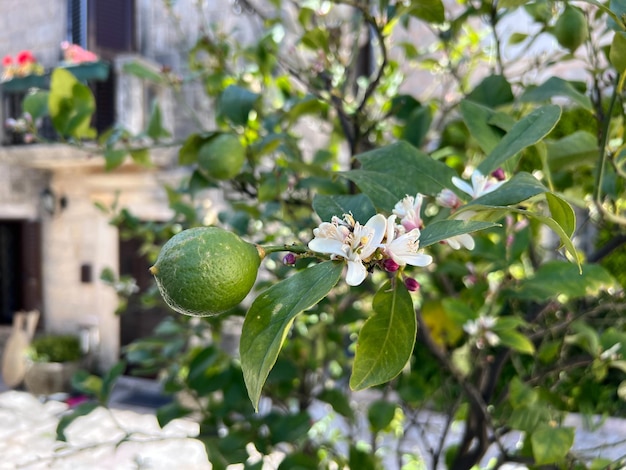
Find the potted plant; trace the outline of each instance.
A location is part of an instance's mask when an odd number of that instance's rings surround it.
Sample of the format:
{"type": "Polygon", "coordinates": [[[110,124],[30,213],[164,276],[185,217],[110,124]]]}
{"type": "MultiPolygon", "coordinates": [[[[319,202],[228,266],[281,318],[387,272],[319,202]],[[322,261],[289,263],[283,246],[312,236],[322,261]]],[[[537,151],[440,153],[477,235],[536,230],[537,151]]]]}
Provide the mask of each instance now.
{"type": "Polygon", "coordinates": [[[79,338],[74,335],[64,334],[66,335],[46,335],[33,339],[28,351],[29,365],[24,378],[26,389],[30,392],[37,395],[49,395],[54,393],[71,392],[71,379],[75,372],[79,369],[81,360],[83,356],[79,338]]]}

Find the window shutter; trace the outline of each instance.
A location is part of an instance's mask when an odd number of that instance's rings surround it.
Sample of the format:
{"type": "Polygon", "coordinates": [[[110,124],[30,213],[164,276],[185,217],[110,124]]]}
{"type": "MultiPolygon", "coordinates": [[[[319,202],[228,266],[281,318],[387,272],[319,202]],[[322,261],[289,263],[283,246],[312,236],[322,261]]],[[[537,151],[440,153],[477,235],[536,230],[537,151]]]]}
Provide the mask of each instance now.
{"type": "Polygon", "coordinates": [[[69,0],[68,5],[68,41],[74,44],[80,45],[80,46],[87,49],[87,0],[69,0]]]}
{"type": "Polygon", "coordinates": [[[89,0],[90,36],[90,44],[91,48],[103,56],[107,56],[123,52],[133,52],[135,49],[135,42],[134,37],[135,29],[134,25],[135,21],[135,9],[133,0],[89,0]]]}

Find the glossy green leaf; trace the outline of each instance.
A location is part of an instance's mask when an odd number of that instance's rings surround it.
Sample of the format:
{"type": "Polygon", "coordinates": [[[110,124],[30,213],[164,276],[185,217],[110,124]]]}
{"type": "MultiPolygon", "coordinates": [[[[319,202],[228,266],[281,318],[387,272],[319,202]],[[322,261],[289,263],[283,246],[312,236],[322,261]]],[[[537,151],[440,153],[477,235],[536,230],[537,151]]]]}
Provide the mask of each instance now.
{"type": "Polygon", "coordinates": [[[498,329],[497,326],[492,329],[500,339],[500,344],[521,353],[532,355],[535,353],[535,348],[532,342],[523,334],[514,330],[506,329],[498,329]]]}
{"type": "Polygon", "coordinates": [[[468,129],[471,135],[485,153],[491,152],[499,143],[505,133],[499,128],[493,124],[491,124],[491,120],[497,113],[493,110],[487,107],[469,100],[462,100],[459,106],[462,118],[468,129]]]}
{"type": "Polygon", "coordinates": [[[531,440],[533,456],[537,465],[544,465],[556,463],[561,461],[566,457],[574,442],[575,432],[574,428],[553,427],[549,425],[541,425],[531,434],[531,440]]]}
{"type": "Polygon", "coordinates": [[[48,108],[49,92],[44,90],[37,89],[36,91],[28,93],[23,100],[22,104],[22,108],[25,113],[29,113],[34,121],[48,114],[48,108]]]}
{"type": "Polygon", "coordinates": [[[146,148],[139,149],[135,149],[128,151],[133,161],[137,164],[146,167],[151,167],[152,163],[150,157],[150,151],[146,148]]]}
{"type": "Polygon", "coordinates": [[[156,100],[152,104],[152,108],[148,125],[146,130],[146,134],[152,139],[156,141],[165,138],[171,137],[171,133],[163,127],[160,107],[156,100]]]}
{"type": "Polygon", "coordinates": [[[58,68],[53,71],[51,76],[50,91],[48,98],[48,107],[53,125],[59,134],[65,137],[71,137],[79,139],[86,138],[93,138],[97,135],[95,129],[91,128],[91,119],[95,109],[95,99],[90,89],[78,81],[73,74],[66,70],[58,68]]]}
{"type": "Polygon", "coordinates": [[[379,210],[390,212],[398,201],[407,195],[414,195],[419,192],[428,195],[435,195],[450,185],[451,178],[457,174],[453,169],[421,152],[407,142],[401,141],[358,155],[358,159],[361,163],[361,169],[341,173],[355,183],[371,200],[379,210]]]}
{"type": "Polygon", "coordinates": [[[552,130],[560,118],[561,112],[561,107],[554,105],[547,105],[535,110],[516,123],[514,127],[506,134],[498,144],[481,163],[477,169],[484,174],[488,174],[497,168],[507,160],[515,155],[525,148],[538,142],[552,130]]]}
{"type": "Polygon", "coordinates": [[[348,468],[352,469],[367,470],[377,470],[381,469],[380,463],[376,455],[371,452],[364,451],[358,448],[354,445],[351,445],[349,451],[348,464],[348,468]]]}
{"type": "Polygon", "coordinates": [[[62,416],[57,425],[56,432],[56,439],[59,441],[66,441],[65,431],[70,424],[80,417],[89,414],[99,406],[99,404],[95,402],[87,402],[79,405],[75,408],[71,410],[71,412],[62,416]]]}
{"type": "Polygon", "coordinates": [[[119,361],[105,373],[102,379],[102,387],[100,399],[103,404],[109,402],[113,388],[119,378],[124,372],[126,369],[127,365],[125,361],[119,361]]]}
{"type": "Polygon", "coordinates": [[[535,177],[528,173],[520,172],[495,191],[491,192],[471,201],[467,205],[468,208],[473,205],[506,206],[517,204],[539,194],[545,193],[547,190],[535,177]]]}
{"type": "Polygon", "coordinates": [[[493,108],[510,103],[515,99],[512,91],[511,86],[504,76],[500,75],[490,75],[484,79],[467,95],[466,99],[486,106],[490,108],[493,108]]]}
{"type": "Polygon", "coordinates": [[[257,297],[251,306],[244,321],[240,343],[241,366],[249,396],[255,408],[257,408],[263,386],[277,358],[283,343],[295,317],[301,312],[315,305],[330,292],[340,278],[345,263],[327,261],[301,271],[271,287],[257,297]]]}
{"type": "Polygon", "coordinates": [[[173,402],[168,404],[161,407],[157,410],[156,415],[159,425],[162,428],[172,421],[176,419],[184,418],[185,417],[192,413],[193,410],[188,409],[177,402],[173,402]]]}
{"type": "Polygon", "coordinates": [[[609,58],[611,63],[618,73],[623,74],[626,72],[626,32],[619,31],[615,33],[610,49],[609,58]]]}
{"type": "Polygon", "coordinates": [[[347,394],[336,388],[330,389],[326,388],[315,398],[331,405],[334,411],[343,416],[351,420],[354,419],[354,411],[350,405],[350,401],[347,394]]]}
{"type": "Polygon", "coordinates": [[[513,408],[530,407],[538,400],[538,392],[528,385],[522,382],[518,376],[512,378],[509,384],[509,394],[508,398],[509,402],[513,408]]]}
{"type": "Polygon", "coordinates": [[[523,209],[512,207],[503,208],[495,206],[486,206],[482,205],[470,206],[473,210],[479,210],[479,217],[496,220],[510,212],[521,214],[530,219],[534,219],[552,229],[557,234],[566,250],[577,264],[579,273],[582,273],[582,268],[576,248],[570,238],[560,225],[554,219],[523,209]]]}
{"type": "Polygon", "coordinates": [[[104,156],[105,160],[105,167],[107,171],[113,170],[118,167],[123,163],[125,159],[128,154],[128,151],[124,149],[114,149],[110,148],[110,149],[105,150],[104,156]]]}
{"type": "Polygon", "coordinates": [[[571,82],[558,77],[551,77],[541,85],[528,88],[519,99],[523,102],[549,102],[555,97],[564,97],[568,98],[573,102],[582,107],[589,110],[593,110],[593,106],[589,97],[579,91],[571,82]]]}
{"type": "Polygon", "coordinates": [[[249,115],[256,103],[260,99],[260,95],[252,92],[245,88],[235,85],[229,85],[223,92],[218,103],[218,115],[229,120],[236,125],[246,125],[248,121],[249,115]]]}
{"type": "MultiPolygon", "coordinates": [[[[582,165],[593,166],[598,158],[599,150],[597,137],[586,131],[577,131],[558,140],[548,140],[544,141],[547,150],[548,164],[552,172],[563,170],[580,168],[582,165]]],[[[592,116],[590,113],[590,120],[592,116]]]]}
{"type": "Polygon", "coordinates": [[[391,401],[385,400],[376,400],[369,406],[367,415],[371,430],[375,433],[381,432],[391,424],[395,415],[397,405],[391,401]]]}
{"type": "Polygon", "coordinates": [[[376,210],[372,202],[365,194],[349,195],[324,195],[316,194],[313,200],[313,208],[322,221],[330,221],[333,216],[341,218],[345,214],[352,214],[355,220],[359,222],[364,225],[372,216],[376,214],[376,210]]]}
{"type": "Polygon", "coordinates": [[[576,265],[563,261],[552,261],[544,264],[539,268],[533,277],[521,281],[515,292],[517,297],[533,300],[544,301],[554,296],[563,295],[573,299],[596,294],[603,290],[617,287],[617,281],[602,267],[596,264],[582,265],[582,274],[576,265]]]}
{"type": "Polygon", "coordinates": [[[446,220],[442,220],[430,224],[421,230],[420,241],[420,247],[423,248],[455,236],[467,233],[470,233],[498,226],[500,225],[496,223],[482,221],[446,220]]]}
{"type": "Polygon", "coordinates": [[[415,17],[423,20],[429,23],[443,23],[445,20],[445,12],[443,4],[441,0],[420,0],[411,2],[411,6],[409,8],[409,14],[415,17]]]}
{"type": "Polygon", "coordinates": [[[396,377],[406,365],[411,356],[415,342],[417,329],[416,315],[410,294],[402,283],[396,282],[394,287],[388,281],[375,295],[373,301],[373,314],[364,324],[359,334],[350,382],[350,387],[354,390],[359,390],[384,383],[396,377]]]}
{"type": "Polygon", "coordinates": [[[164,80],[163,76],[152,67],[150,67],[137,61],[133,61],[124,64],[122,68],[123,72],[133,75],[144,80],[146,80],[156,84],[162,84],[164,80]]]}
{"type": "Polygon", "coordinates": [[[547,192],[546,197],[552,218],[558,223],[566,234],[570,237],[572,237],[576,228],[576,219],[574,211],[570,205],[564,200],[555,194],[547,192]]]}

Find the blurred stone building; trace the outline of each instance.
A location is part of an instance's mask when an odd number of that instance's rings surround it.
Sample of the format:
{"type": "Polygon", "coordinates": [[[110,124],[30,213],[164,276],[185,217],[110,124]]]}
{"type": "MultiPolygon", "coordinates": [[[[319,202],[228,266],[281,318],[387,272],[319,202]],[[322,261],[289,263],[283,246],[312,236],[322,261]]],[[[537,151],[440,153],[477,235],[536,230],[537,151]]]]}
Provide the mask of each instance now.
{"type": "MultiPolygon", "coordinates": [[[[99,368],[107,368],[118,360],[121,345],[150,332],[164,313],[137,310],[121,316],[114,314],[118,301],[115,291],[99,279],[102,270],[108,268],[118,275],[136,276],[140,288],[151,282],[146,262],[136,255],[137,241],[123,239],[96,203],[110,206],[115,201],[147,222],[165,220],[171,215],[162,183],[179,178],[176,148],[172,147],[153,155],[157,163],[151,171],[129,163],[112,172],[106,172],[103,158],[81,149],[56,142],[51,126],[43,122],[39,131],[51,138],[51,143],[25,143],[23,137],[2,126],[0,134],[0,330],[6,338],[15,311],[37,309],[42,313],[38,328],[46,333],[91,331],[93,341],[97,342],[96,361],[99,368]]],[[[92,89],[98,105],[92,124],[100,132],[117,122],[135,134],[146,128],[153,100],[157,101],[161,109],[164,125],[176,138],[190,131],[193,124],[169,91],[150,84],[123,72],[123,63],[137,61],[158,72],[164,65],[182,73],[186,65],[185,52],[194,41],[203,22],[241,22],[237,5],[228,0],[201,2],[186,0],[170,2],[176,17],[172,18],[161,0],[4,0],[0,4],[0,56],[14,55],[28,49],[47,72],[33,81],[27,77],[0,82],[0,123],[22,116],[22,100],[32,86],[47,88],[52,68],[65,65],[61,47],[63,41],[79,45],[97,54],[100,62],[68,68],[92,89]]],[[[182,90],[186,100],[200,106],[205,105],[202,91],[192,87],[182,90]]],[[[209,123],[212,114],[208,111],[201,116],[209,123]]],[[[244,20],[244,28],[235,34],[247,34],[244,20]]]]}

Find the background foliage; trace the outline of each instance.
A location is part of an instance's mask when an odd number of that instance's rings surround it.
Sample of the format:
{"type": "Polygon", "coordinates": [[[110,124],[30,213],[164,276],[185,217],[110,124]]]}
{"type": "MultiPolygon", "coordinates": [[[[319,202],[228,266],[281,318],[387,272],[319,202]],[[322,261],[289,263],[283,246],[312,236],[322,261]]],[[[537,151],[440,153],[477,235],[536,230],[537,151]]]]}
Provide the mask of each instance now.
{"type": "MultiPolygon", "coordinates": [[[[153,336],[129,346],[124,358],[146,374],[158,374],[175,401],[157,412],[161,425],[184,415],[200,421],[200,436],[214,469],[241,462],[248,468],[261,468],[262,462],[249,463],[249,442],[264,456],[279,450],[287,454],[279,468],[437,468],[468,469],[485,463],[486,451],[495,456],[489,467],[512,461],[531,467],[604,468],[622,464],[572,451],[576,430],[563,424],[567,412],[620,416],[624,412],[626,331],[623,294],[624,198],[624,73],[626,69],[626,4],[622,1],[475,0],[445,5],[439,0],[415,1],[310,0],[292,3],[273,0],[264,5],[238,0],[242,14],[257,17],[260,28],[256,42],[239,43],[218,25],[207,25],[189,54],[188,72],[182,77],[167,69],[158,74],[132,63],[126,71],[177,93],[190,82],[203,88],[215,113],[214,125],[183,135],[177,161],[189,174],[177,187],[166,187],[174,217],[163,225],[145,224],[123,208],[105,208],[122,231],[145,239],[143,251],[155,259],[159,246],[178,230],[202,224],[201,204],[208,188],[221,188],[229,202],[218,223],[255,243],[282,247],[307,246],[318,223],[349,212],[363,224],[376,213],[388,214],[405,195],[425,194],[421,243],[435,259],[431,266],[391,275],[377,270],[356,288],[342,282],[342,266],[299,248],[293,264],[283,264],[280,251],[267,258],[251,299],[223,316],[200,320],[174,315],[158,327],[153,336]],[[452,184],[452,176],[469,179],[472,170],[504,172],[506,184],[473,200],[452,184]],[[202,147],[225,135],[236,137],[246,153],[244,159],[220,155],[228,168],[217,170],[202,157],[202,147]],[[220,346],[233,320],[244,316],[248,307],[254,312],[243,323],[241,356],[220,346]],[[452,190],[464,202],[455,212],[434,203],[442,189],[452,190]],[[445,239],[471,232],[475,249],[454,251],[445,239]],[[407,291],[401,276],[415,277],[421,287],[417,293],[407,291]],[[422,443],[423,455],[403,445],[409,434],[422,443]],[[428,77],[417,95],[412,76],[428,77]],[[552,43],[548,51],[533,46],[552,43]]],[[[54,72],[46,107],[58,132],[76,145],[95,135],[89,124],[94,102],[87,88],[61,70],[54,72]]],[[[107,169],[112,171],[129,159],[150,167],[150,147],[172,142],[156,105],[145,132],[136,136],[119,127],[97,137],[107,169]]],[[[120,367],[99,381],[86,374],[75,383],[105,403],[120,367]]],[[[39,95],[26,98],[32,115],[46,112],[39,95]]],[[[94,409],[90,403],[73,417],[94,409]]]]}

